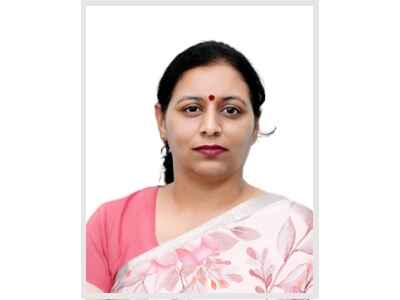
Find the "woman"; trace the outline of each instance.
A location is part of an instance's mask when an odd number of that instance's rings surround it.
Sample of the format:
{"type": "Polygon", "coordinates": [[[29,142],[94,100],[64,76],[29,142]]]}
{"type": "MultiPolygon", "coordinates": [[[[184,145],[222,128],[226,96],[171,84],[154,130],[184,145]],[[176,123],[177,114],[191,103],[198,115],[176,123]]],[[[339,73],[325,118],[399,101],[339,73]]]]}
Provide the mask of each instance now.
{"type": "Polygon", "coordinates": [[[139,293],[267,293],[275,292],[298,293],[310,292],[313,284],[312,267],[312,242],[313,214],[310,209],[280,195],[265,191],[246,182],[243,177],[243,168],[250,149],[259,134],[260,108],[265,99],[264,89],[256,72],[246,58],[239,52],[225,43],[206,41],[190,47],[176,57],[167,68],[160,81],[158,91],[158,102],[155,106],[155,116],[166,153],[164,157],[164,179],[167,185],[146,187],[126,197],[105,203],[93,214],[87,224],[86,280],[88,292],[139,293]]]}

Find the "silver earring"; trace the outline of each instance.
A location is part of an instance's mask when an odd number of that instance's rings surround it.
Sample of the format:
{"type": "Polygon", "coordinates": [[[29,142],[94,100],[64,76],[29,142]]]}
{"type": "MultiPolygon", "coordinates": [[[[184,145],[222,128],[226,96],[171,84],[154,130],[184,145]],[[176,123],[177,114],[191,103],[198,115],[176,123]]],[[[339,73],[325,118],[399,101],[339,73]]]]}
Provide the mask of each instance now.
{"type": "Polygon", "coordinates": [[[161,164],[160,171],[159,181],[160,183],[162,178],[164,182],[165,181],[164,177],[165,173],[164,161],[164,157],[170,152],[169,149],[169,147],[167,147],[167,143],[165,139],[164,141],[164,145],[161,148],[161,152],[160,150],[161,155],[160,162],[161,160],[160,166],[161,164]]]}
{"type": "Polygon", "coordinates": [[[163,163],[163,159],[166,154],[162,153],[165,152],[167,152],[163,150],[167,148],[166,147],[165,144],[161,149],[160,165],[160,169],[159,180],[157,181],[161,182],[161,178],[162,179],[165,172],[165,168],[163,163]]]}
{"type": "Polygon", "coordinates": [[[166,145],[169,145],[165,142],[163,146],[161,148],[161,152],[160,150],[161,156],[162,157],[163,157],[167,155],[169,152],[170,154],[169,146],[166,145]]]}
{"type": "Polygon", "coordinates": [[[266,137],[271,135],[274,134],[277,128],[275,125],[274,129],[269,132],[265,133],[261,132],[258,132],[257,135],[259,137],[266,137]]]}
{"type": "Polygon", "coordinates": [[[165,156],[167,152],[166,145],[164,144],[161,148],[160,154],[161,152],[161,157],[165,156]]]}

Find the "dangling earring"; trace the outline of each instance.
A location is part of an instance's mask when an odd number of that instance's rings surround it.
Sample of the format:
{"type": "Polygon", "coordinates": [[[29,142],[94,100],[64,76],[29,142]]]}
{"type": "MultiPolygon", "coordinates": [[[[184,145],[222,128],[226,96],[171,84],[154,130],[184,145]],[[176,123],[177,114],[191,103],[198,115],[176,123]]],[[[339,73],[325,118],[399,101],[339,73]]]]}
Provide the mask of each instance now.
{"type": "Polygon", "coordinates": [[[169,150],[168,144],[166,140],[162,140],[164,141],[164,145],[161,148],[161,152],[160,150],[161,156],[161,163],[160,172],[159,181],[160,183],[161,179],[165,173],[164,160],[166,156],[167,156],[170,151],[169,150]]]}
{"type": "Polygon", "coordinates": [[[162,157],[167,155],[170,152],[169,147],[167,140],[164,140],[163,138],[163,143],[165,144],[161,147],[161,151],[160,152],[162,157]],[[163,153],[164,151],[164,155],[163,153]]]}
{"type": "Polygon", "coordinates": [[[161,147],[160,155],[161,153],[161,157],[164,157],[167,153],[167,151],[168,153],[167,148],[165,144],[161,147]]]}

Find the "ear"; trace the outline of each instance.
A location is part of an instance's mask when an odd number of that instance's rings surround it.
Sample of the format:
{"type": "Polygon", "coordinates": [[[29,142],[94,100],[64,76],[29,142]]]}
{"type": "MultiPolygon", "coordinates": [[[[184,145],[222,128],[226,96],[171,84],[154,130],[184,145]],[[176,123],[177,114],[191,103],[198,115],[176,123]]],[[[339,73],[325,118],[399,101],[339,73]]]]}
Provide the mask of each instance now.
{"type": "Polygon", "coordinates": [[[252,143],[251,143],[252,145],[257,141],[259,129],[259,120],[257,120],[256,123],[253,133],[252,138],[252,143]]]}
{"type": "Polygon", "coordinates": [[[167,140],[166,134],[165,119],[164,114],[161,110],[161,107],[159,103],[156,103],[154,107],[155,109],[155,115],[159,131],[160,137],[162,140],[167,140]]]}

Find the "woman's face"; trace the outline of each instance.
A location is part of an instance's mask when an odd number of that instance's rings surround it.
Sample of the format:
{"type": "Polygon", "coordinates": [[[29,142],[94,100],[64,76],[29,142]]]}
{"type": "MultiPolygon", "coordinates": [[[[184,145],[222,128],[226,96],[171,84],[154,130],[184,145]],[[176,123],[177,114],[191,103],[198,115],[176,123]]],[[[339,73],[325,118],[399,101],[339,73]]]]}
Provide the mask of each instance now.
{"type": "Polygon", "coordinates": [[[212,65],[196,67],[185,72],[177,83],[173,91],[172,96],[165,115],[161,114],[160,104],[156,104],[156,114],[161,138],[167,140],[173,157],[174,171],[176,177],[179,173],[184,176],[190,172],[206,178],[220,178],[232,176],[236,172],[241,172],[251,146],[257,138],[258,122],[255,127],[255,119],[250,100],[250,96],[247,84],[243,80],[240,73],[229,64],[220,63],[212,65]],[[192,149],[204,145],[216,145],[222,146],[228,150],[217,156],[211,156],[205,155],[192,149]]]}

